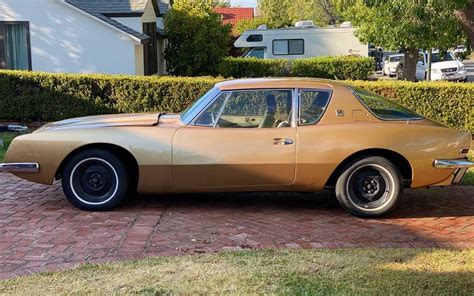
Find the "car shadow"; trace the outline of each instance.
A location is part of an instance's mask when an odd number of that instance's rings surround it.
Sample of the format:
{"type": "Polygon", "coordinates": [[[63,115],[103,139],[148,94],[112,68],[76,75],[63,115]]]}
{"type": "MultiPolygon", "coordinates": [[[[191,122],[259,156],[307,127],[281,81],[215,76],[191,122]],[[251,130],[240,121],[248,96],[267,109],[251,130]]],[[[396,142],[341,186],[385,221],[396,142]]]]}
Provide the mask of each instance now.
{"type": "MultiPolygon", "coordinates": [[[[123,208],[136,206],[141,203],[154,204],[167,200],[172,203],[175,207],[186,206],[204,207],[216,210],[223,208],[238,207],[242,208],[279,209],[290,211],[306,210],[337,214],[345,213],[339,205],[335,196],[331,191],[323,191],[314,193],[280,192],[208,193],[149,195],[141,195],[125,204],[123,208]]],[[[404,194],[397,208],[382,219],[455,217],[474,216],[474,187],[468,186],[458,186],[453,188],[449,187],[444,188],[412,189],[405,190],[404,194]]]]}

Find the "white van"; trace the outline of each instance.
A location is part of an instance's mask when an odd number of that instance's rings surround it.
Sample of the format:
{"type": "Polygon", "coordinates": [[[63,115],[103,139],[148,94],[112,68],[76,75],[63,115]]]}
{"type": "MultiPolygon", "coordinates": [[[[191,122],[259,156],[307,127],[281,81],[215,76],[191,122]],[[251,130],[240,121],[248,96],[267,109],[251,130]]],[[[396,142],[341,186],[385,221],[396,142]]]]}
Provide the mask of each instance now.
{"type": "Polygon", "coordinates": [[[296,23],[295,27],[279,29],[266,29],[266,26],[260,26],[259,29],[245,31],[234,43],[235,48],[247,48],[250,50],[243,56],[267,59],[279,59],[283,58],[287,59],[306,58],[320,56],[335,56],[354,55],[367,57],[369,50],[368,44],[361,43],[354,34],[355,28],[351,27],[346,24],[339,27],[318,28],[310,21],[302,21],[296,23]]]}
{"type": "MultiPolygon", "coordinates": [[[[467,73],[464,64],[459,60],[455,58],[451,52],[432,52],[431,80],[434,81],[444,80],[451,81],[460,81],[467,82],[467,73]]],[[[416,79],[421,81],[426,79],[428,54],[421,52],[419,55],[419,60],[417,64],[416,79]]]]}

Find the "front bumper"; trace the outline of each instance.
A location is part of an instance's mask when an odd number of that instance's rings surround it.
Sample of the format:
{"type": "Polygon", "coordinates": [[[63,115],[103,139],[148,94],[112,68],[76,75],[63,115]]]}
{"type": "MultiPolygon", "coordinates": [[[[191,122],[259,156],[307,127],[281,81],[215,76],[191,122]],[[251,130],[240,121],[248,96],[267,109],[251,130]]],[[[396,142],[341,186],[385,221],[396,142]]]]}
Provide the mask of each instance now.
{"type": "Polygon", "coordinates": [[[454,160],[435,160],[434,163],[434,167],[440,169],[455,169],[455,171],[453,175],[452,184],[456,184],[460,183],[463,177],[466,173],[469,168],[474,167],[474,162],[471,162],[466,159],[458,159],[454,160]]]}
{"type": "Polygon", "coordinates": [[[24,173],[35,173],[39,172],[39,164],[37,163],[0,163],[0,172],[24,173]]]}
{"type": "Polygon", "coordinates": [[[463,71],[458,71],[460,72],[448,73],[440,73],[432,74],[432,80],[452,81],[456,81],[465,80],[467,77],[467,72],[463,71]]]}

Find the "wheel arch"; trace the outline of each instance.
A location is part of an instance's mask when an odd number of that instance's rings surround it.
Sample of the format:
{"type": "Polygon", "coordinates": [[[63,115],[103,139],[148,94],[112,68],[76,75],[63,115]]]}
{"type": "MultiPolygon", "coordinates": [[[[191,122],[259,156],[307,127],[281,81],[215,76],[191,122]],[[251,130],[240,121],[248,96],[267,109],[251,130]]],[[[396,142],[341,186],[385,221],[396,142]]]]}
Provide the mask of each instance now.
{"type": "Polygon", "coordinates": [[[130,174],[132,185],[135,189],[138,184],[139,174],[139,169],[137,160],[131,152],[125,148],[121,146],[115,144],[105,143],[91,143],[79,147],[70,152],[61,162],[56,171],[55,175],[55,179],[58,180],[62,178],[62,172],[65,166],[70,159],[76,154],[82,151],[93,149],[99,149],[106,150],[118,156],[120,160],[124,162],[124,164],[127,168],[131,170],[132,174],[130,174]]]}
{"type": "Polygon", "coordinates": [[[406,188],[410,187],[413,177],[413,169],[409,161],[401,154],[389,149],[374,148],[372,149],[368,149],[362,150],[352,154],[345,159],[338,165],[329,178],[324,187],[335,187],[337,181],[339,177],[343,172],[345,168],[355,161],[368,157],[374,156],[378,156],[383,157],[393,163],[401,173],[404,185],[406,188]]]}

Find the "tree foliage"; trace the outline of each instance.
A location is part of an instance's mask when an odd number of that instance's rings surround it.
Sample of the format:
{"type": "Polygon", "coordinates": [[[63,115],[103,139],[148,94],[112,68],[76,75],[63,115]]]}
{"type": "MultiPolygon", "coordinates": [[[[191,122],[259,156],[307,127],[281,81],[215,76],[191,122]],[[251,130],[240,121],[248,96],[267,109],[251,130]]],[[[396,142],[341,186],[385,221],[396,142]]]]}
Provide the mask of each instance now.
{"type": "Polygon", "coordinates": [[[237,22],[237,23],[234,27],[233,31],[233,35],[237,36],[241,35],[244,31],[256,29],[261,25],[265,24],[269,28],[273,28],[268,23],[266,19],[262,17],[256,17],[252,19],[243,19],[237,22]]]}
{"type": "Polygon", "coordinates": [[[344,5],[335,0],[261,0],[259,3],[259,10],[262,15],[262,19],[266,20],[266,24],[270,27],[280,28],[294,25],[295,22],[303,20],[311,20],[320,26],[333,25],[340,21],[340,16],[341,14],[339,10],[344,5]]]}
{"type": "Polygon", "coordinates": [[[214,2],[210,0],[192,1],[194,0],[179,0],[174,2],[174,5],[165,18],[165,30],[168,37],[168,45],[165,51],[165,57],[168,63],[167,68],[169,73],[174,75],[189,76],[211,75],[215,74],[218,66],[221,61],[227,54],[230,37],[231,25],[222,23],[222,17],[218,14],[212,11],[214,2]]]}
{"type": "Polygon", "coordinates": [[[426,0],[389,0],[385,1],[371,0],[361,0],[349,1],[339,0],[348,6],[343,15],[359,28],[356,34],[362,41],[388,48],[401,48],[405,50],[405,60],[404,77],[408,80],[414,80],[418,55],[418,49],[449,48],[461,42],[465,36],[459,23],[453,12],[467,4],[467,0],[446,0],[442,1],[426,0]]]}

